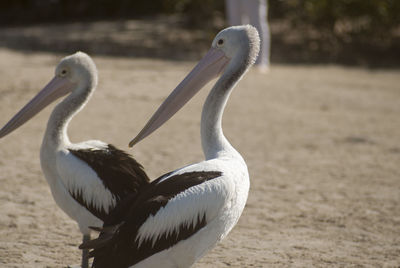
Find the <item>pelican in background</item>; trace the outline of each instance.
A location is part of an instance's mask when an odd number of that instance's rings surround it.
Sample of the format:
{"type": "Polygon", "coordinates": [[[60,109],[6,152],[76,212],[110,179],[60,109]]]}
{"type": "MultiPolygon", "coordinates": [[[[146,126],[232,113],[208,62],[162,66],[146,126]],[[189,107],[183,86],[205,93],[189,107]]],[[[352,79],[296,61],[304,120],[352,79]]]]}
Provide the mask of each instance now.
{"type": "Polygon", "coordinates": [[[167,98],[142,130],[130,144],[132,146],[153,132],[171,117],[209,81],[221,75],[209,94],[203,108],[201,123],[201,138],[205,161],[182,168],[166,174],[145,187],[133,198],[124,200],[108,216],[98,238],[83,244],[79,247],[93,249],[89,255],[94,258],[92,266],[96,268],[157,267],[169,268],[176,267],[190,267],[227,235],[237,222],[245,206],[249,189],[249,176],[245,161],[224,136],[221,125],[223,111],[231,91],[257,58],[260,44],[258,33],[254,27],[248,25],[227,28],[219,33],[212,42],[212,46],[207,54],[167,98]]]}
{"type": "MultiPolygon", "coordinates": [[[[141,165],[128,154],[109,144],[96,140],[92,140],[75,144],[70,142],[67,132],[68,125],[73,116],[84,107],[97,86],[97,69],[92,59],[86,53],[78,52],[67,57],[63,58],[56,68],[55,77],[27,104],[0,130],[0,138],[5,136],[26,122],[52,102],[68,94],[68,96],[55,107],[49,119],[41,147],[40,156],[42,170],[49,185],[54,199],[57,204],[67,215],[78,223],[80,230],[83,235],[83,242],[90,240],[90,231],[89,226],[101,226],[107,215],[118,203],[129,195],[137,193],[139,189],[148,184],[149,180],[141,165]]],[[[81,268],[88,268],[88,250],[83,250],[81,268]]]]}

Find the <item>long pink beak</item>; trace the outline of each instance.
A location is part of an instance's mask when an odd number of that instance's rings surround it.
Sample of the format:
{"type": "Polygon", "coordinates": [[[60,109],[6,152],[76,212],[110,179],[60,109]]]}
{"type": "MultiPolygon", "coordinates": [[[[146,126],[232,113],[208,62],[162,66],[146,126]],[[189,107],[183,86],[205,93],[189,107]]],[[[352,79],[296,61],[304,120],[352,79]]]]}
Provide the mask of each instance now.
{"type": "Polygon", "coordinates": [[[178,111],[202,88],[210,81],[220,75],[223,70],[224,70],[230,59],[226,57],[224,53],[220,50],[212,47],[208,52],[194,68],[166,99],[135,138],[128,144],[131,147],[149,135],[160,127],[178,111]]]}
{"type": "Polygon", "coordinates": [[[75,84],[71,82],[66,78],[54,77],[40,92],[19,111],[0,131],[0,139],[13,131],[22,125],[30,119],[55,100],[69,93],[72,89],[75,84]]]}

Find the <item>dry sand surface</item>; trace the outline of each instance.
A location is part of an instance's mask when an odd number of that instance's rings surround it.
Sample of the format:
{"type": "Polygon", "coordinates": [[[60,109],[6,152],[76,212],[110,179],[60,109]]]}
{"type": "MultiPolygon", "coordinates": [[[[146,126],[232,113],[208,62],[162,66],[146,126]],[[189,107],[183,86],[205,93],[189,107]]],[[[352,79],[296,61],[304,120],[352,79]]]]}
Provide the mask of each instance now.
{"type": "MultiPolygon", "coordinates": [[[[251,177],[251,187],[247,204],[238,224],[226,239],[200,261],[196,267],[400,267],[400,70],[371,70],[333,66],[274,65],[268,75],[251,70],[239,84],[233,93],[226,109],[223,122],[225,134],[247,161],[251,177]]],[[[80,262],[80,252],[77,247],[81,239],[76,223],[69,219],[56,205],[40,169],[39,148],[52,105],[15,132],[0,140],[0,267],[63,267],[80,262]]],[[[98,89],[85,109],[74,118],[69,129],[71,140],[76,142],[92,139],[101,139],[128,151],[127,143],[139,130],[165,97],[196,63],[149,59],[94,57],[99,70],[100,81],[98,89]]],[[[159,131],[128,152],[144,165],[152,179],[171,170],[203,159],[200,143],[199,130],[200,111],[209,87],[197,96],[176,116],[159,131]]],[[[61,55],[42,53],[24,53],[0,48],[0,125],[5,124],[8,119],[48,82],[61,55]]]]}

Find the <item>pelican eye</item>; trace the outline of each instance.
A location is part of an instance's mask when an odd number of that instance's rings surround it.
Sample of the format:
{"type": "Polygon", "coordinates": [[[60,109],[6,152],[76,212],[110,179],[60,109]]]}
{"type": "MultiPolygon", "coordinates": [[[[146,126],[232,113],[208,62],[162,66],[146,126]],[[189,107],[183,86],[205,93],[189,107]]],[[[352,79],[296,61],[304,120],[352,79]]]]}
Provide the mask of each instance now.
{"type": "Polygon", "coordinates": [[[65,69],[64,68],[61,72],[61,76],[65,76],[67,74],[67,70],[65,69]]]}
{"type": "Polygon", "coordinates": [[[224,44],[224,40],[223,39],[219,39],[217,42],[217,43],[218,46],[222,46],[224,44]]]}

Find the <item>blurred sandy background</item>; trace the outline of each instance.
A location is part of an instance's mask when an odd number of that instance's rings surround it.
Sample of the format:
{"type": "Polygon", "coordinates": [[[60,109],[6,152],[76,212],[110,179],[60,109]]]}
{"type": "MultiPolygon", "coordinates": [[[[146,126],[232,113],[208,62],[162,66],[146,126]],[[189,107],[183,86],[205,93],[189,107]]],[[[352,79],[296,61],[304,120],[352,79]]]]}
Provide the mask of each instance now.
{"type": "MultiPolygon", "coordinates": [[[[392,65],[386,68],[367,68],[363,65],[305,64],[297,60],[288,63],[278,57],[274,60],[268,75],[251,70],[239,84],[232,95],[225,112],[223,124],[225,134],[247,161],[251,177],[251,188],[247,205],[238,224],[227,238],[194,267],[400,267],[400,69],[392,65]]],[[[99,138],[129,152],[143,164],[152,179],[168,171],[203,159],[200,143],[199,126],[201,108],[210,85],[194,98],[187,106],[159,131],[132,149],[128,149],[127,143],[139,130],[166,96],[188,72],[208,47],[212,32],[184,28],[178,17],[157,17],[153,19],[62,23],[58,24],[13,25],[0,28],[0,125],[4,124],[52,78],[55,66],[62,57],[79,49],[91,53],[99,70],[99,86],[91,101],[70,123],[69,134],[73,142],[99,138]]],[[[0,267],[63,267],[80,262],[80,252],[77,247],[82,239],[77,227],[55,204],[40,168],[39,151],[44,129],[53,104],[22,127],[0,141],[0,267]]]]}

